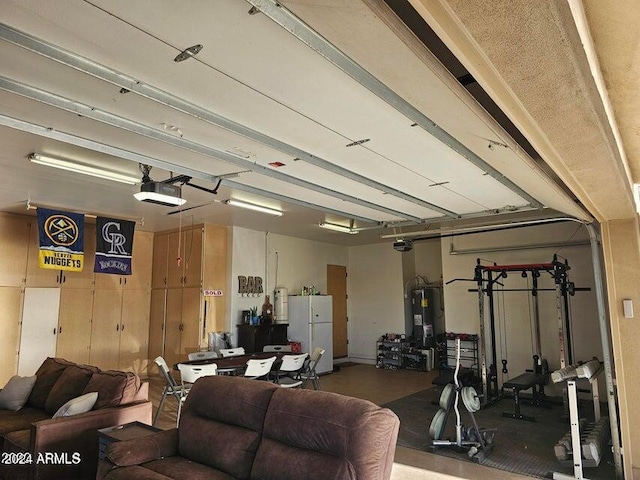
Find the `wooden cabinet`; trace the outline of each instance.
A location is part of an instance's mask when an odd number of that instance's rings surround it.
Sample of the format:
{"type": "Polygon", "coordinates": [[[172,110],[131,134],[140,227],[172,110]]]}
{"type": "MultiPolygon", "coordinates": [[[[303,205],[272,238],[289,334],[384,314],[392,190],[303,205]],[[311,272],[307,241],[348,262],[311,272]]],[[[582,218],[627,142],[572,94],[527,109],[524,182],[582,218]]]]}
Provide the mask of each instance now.
{"type": "Polygon", "coordinates": [[[58,323],[58,332],[56,350],[56,356],[74,362],[86,364],[90,362],[91,335],[94,292],[89,289],[61,289],[58,323]]]}
{"type": "Polygon", "coordinates": [[[238,327],[238,347],[244,347],[246,353],[262,352],[265,345],[283,345],[288,344],[287,330],[288,324],[272,324],[256,325],[240,324],[238,327]]]}
{"type": "Polygon", "coordinates": [[[0,348],[0,385],[5,385],[10,378],[17,373],[20,325],[23,300],[23,293],[21,287],[0,287],[0,303],[2,307],[0,310],[0,339],[2,339],[2,348],[0,348]]]}
{"type": "Polygon", "coordinates": [[[91,335],[90,364],[105,370],[122,370],[140,373],[146,369],[148,354],[149,311],[149,300],[150,292],[146,290],[106,289],[101,290],[97,289],[94,293],[91,335]]]}
{"type": "Polygon", "coordinates": [[[25,221],[25,217],[21,217],[8,215],[0,215],[0,237],[2,244],[2,255],[0,255],[0,286],[22,286],[25,282],[28,251],[29,242],[30,224],[25,221]]]}
{"type": "Polygon", "coordinates": [[[164,329],[165,330],[163,356],[169,366],[187,358],[189,353],[199,350],[201,341],[199,328],[202,324],[201,313],[201,292],[199,288],[177,288],[166,290],[165,318],[164,329]]]}
{"type": "Polygon", "coordinates": [[[189,353],[207,345],[207,331],[223,330],[225,323],[225,297],[203,297],[203,289],[225,290],[227,278],[227,254],[228,232],[227,227],[213,225],[196,225],[180,232],[176,231],[161,232],[155,235],[152,281],[153,288],[151,296],[151,315],[149,333],[149,361],[161,354],[169,365],[185,359],[189,353]]]}

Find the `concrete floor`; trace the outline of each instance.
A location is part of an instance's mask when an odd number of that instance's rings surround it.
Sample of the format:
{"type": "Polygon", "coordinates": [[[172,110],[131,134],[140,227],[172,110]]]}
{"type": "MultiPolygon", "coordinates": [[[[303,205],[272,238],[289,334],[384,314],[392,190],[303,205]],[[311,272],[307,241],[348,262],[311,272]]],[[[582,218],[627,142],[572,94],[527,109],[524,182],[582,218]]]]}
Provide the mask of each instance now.
{"type": "MultiPolygon", "coordinates": [[[[366,399],[380,405],[412,394],[430,387],[436,372],[420,372],[408,370],[380,370],[371,365],[357,364],[349,367],[342,367],[340,371],[321,377],[320,383],[323,390],[366,399]]],[[[392,480],[442,480],[457,479],[530,480],[531,478],[478,465],[474,463],[452,459],[427,452],[397,446],[392,474],[392,480]]],[[[177,409],[176,402],[169,397],[156,426],[163,428],[174,428],[177,409]]],[[[164,382],[158,377],[152,377],[150,381],[151,385],[151,397],[154,407],[154,414],[159,402],[164,382]]]]}

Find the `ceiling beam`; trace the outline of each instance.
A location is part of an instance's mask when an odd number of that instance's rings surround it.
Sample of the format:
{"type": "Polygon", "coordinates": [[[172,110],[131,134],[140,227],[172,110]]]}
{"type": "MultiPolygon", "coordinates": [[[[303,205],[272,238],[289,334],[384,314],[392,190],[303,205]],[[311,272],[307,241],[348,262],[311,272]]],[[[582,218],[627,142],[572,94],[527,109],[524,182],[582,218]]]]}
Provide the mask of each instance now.
{"type": "Polygon", "coordinates": [[[416,108],[336,47],[278,2],[274,0],[245,0],[250,4],[305,44],[339,68],[356,81],[434,137],[510,190],[537,208],[543,208],[542,204],[485,161],[416,108]]]}
{"type": "Polygon", "coordinates": [[[260,143],[295,158],[320,168],[417,205],[437,212],[451,218],[459,218],[456,213],[339,166],[327,160],[229,119],[223,116],[133,78],[68,51],[50,43],[0,23],[0,39],[112,84],[153,101],[260,143]]]}
{"type": "Polygon", "coordinates": [[[356,215],[342,211],[332,209],[278,194],[227,179],[222,176],[211,175],[206,173],[159,159],[91,140],[67,133],[0,114],[0,125],[46,138],[131,161],[144,164],[211,182],[216,184],[220,179],[226,187],[266,197],[307,208],[367,223],[380,223],[373,219],[356,215]]]}
{"type": "Polygon", "coordinates": [[[319,193],[333,197],[396,217],[421,222],[420,218],[357,198],[265,167],[235,155],[173,135],[87,105],[5,77],[0,76],[0,89],[67,111],[71,112],[96,121],[155,140],[159,141],[209,157],[225,161],[244,169],[319,193]]]}

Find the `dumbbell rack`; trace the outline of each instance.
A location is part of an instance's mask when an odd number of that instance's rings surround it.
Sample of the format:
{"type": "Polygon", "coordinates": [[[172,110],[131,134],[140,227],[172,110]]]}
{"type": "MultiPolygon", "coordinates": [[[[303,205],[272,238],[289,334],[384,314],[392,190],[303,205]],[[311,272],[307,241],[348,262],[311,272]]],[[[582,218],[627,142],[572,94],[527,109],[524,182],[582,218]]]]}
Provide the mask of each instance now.
{"type": "Polygon", "coordinates": [[[559,472],[554,472],[553,480],[570,480],[574,479],[587,480],[583,474],[583,467],[597,467],[602,459],[602,455],[610,437],[609,417],[601,417],[600,408],[597,376],[604,371],[599,361],[595,359],[581,365],[573,365],[553,372],[551,377],[554,383],[566,381],[569,407],[571,429],[554,447],[554,452],[561,465],[574,468],[574,475],[570,476],[559,472]],[[589,422],[585,419],[580,419],[578,409],[577,378],[585,378],[589,380],[594,404],[594,410],[595,422],[589,422]]]}

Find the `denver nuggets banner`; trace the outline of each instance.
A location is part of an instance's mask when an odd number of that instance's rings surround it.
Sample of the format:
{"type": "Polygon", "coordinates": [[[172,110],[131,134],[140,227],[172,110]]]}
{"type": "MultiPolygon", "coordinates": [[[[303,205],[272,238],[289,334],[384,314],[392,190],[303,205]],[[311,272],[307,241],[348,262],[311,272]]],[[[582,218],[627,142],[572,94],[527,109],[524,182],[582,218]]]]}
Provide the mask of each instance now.
{"type": "Polygon", "coordinates": [[[131,221],[113,219],[101,217],[97,217],[96,222],[96,248],[94,272],[121,275],[132,275],[131,263],[135,222],[131,221]]]}
{"type": "Polygon", "coordinates": [[[39,268],[72,271],[82,271],[84,263],[84,215],[38,208],[37,213],[39,232],[39,268]]]}

